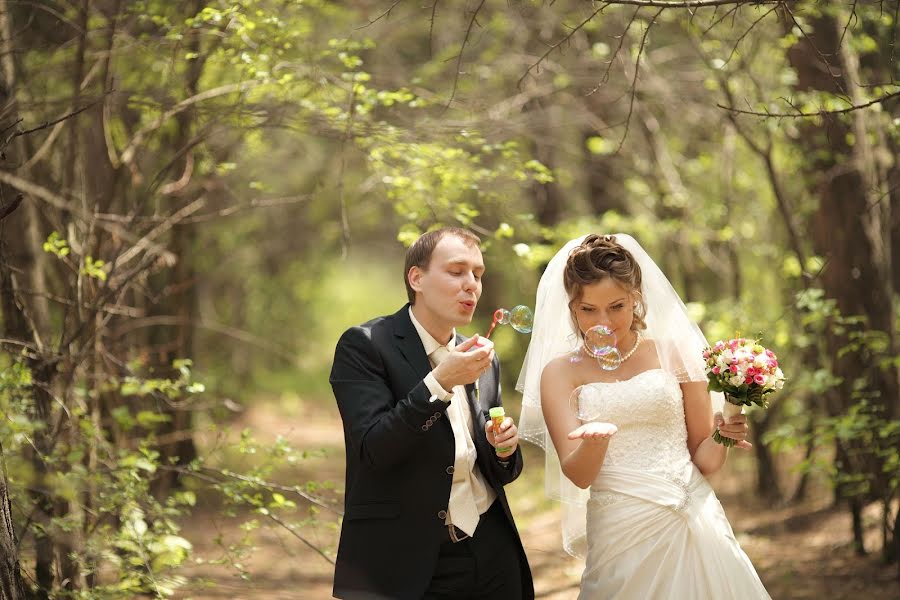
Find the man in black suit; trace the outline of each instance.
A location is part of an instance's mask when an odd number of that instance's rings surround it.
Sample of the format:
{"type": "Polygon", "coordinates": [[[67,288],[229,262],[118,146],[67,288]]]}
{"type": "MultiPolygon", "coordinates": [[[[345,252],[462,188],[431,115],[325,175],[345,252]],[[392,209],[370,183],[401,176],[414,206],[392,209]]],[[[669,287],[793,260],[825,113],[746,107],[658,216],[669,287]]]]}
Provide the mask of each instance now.
{"type": "Polygon", "coordinates": [[[465,340],[454,328],[470,323],[482,289],[481,277],[485,269],[477,236],[463,229],[448,228],[424,234],[408,249],[404,275],[409,303],[393,315],[380,317],[346,331],[338,342],[330,380],[343,421],[346,452],[345,510],[335,570],[334,596],[347,599],[480,599],[513,600],[534,598],[532,576],[502,487],[519,476],[523,465],[516,427],[508,417],[495,433],[488,417],[490,407],[500,406],[499,364],[490,341],[477,335],[465,340]]]}

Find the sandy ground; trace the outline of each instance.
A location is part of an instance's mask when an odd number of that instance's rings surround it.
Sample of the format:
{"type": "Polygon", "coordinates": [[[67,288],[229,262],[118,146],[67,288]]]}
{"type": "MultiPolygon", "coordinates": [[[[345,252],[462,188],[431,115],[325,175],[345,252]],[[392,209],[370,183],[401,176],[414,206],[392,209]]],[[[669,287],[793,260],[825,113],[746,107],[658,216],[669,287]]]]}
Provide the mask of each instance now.
{"type": "MultiPolygon", "coordinates": [[[[776,600],[826,598],[833,600],[865,598],[900,598],[900,585],[894,568],[880,566],[877,556],[858,557],[852,552],[850,520],[846,512],[829,508],[827,493],[800,506],[772,507],[740,493],[741,486],[752,489],[753,466],[749,456],[735,452],[725,470],[711,479],[739,540],[756,567],[771,596],[776,600]]],[[[216,540],[233,543],[241,538],[240,519],[225,517],[215,504],[206,504],[184,523],[183,534],[194,544],[196,561],[182,573],[188,579],[177,598],[199,600],[244,599],[330,599],[333,564],[296,536],[279,527],[264,527],[252,533],[253,549],[247,556],[229,555],[216,540]],[[216,560],[240,564],[249,576],[242,579],[233,569],[209,563],[216,560]]],[[[537,597],[548,600],[570,600],[576,597],[581,564],[561,550],[558,506],[542,497],[543,456],[539,449],[525,443],[526,471],[507,490],[535,579],[537,597]]],[[[299,448],[325,448],[325,456],[306,460],[295,475],[297,483],[311,479],[341,482],[343,473],[342,439],[339,418],[329,407],[302,406],[288,419],[262,407],[249,410],[236,430],[249,426],[259,437],[281,435],[299,448]]],[[[338,532],[336,515],[322,510],[313,525],[297,530],[300,536],[333,558],[338,532]]],[[[866,513],[869,548],[878,548],[878,512],[874,505],[866,513]]],[[[299,505],[297,520],[305,518],[307,511],[299,505]]]]}

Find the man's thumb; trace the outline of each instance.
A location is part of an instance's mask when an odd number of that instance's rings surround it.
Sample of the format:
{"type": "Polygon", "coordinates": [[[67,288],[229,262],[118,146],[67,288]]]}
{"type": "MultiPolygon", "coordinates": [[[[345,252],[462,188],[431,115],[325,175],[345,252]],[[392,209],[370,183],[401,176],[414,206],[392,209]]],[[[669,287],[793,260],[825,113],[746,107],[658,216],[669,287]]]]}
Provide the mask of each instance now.
{"type": "Polygon", "coordinates": [[[477,344],[479,337],[476,335],[466,340],[462,343],[456,346],[457,351],[466,351],[470,349],[477,344]]]}

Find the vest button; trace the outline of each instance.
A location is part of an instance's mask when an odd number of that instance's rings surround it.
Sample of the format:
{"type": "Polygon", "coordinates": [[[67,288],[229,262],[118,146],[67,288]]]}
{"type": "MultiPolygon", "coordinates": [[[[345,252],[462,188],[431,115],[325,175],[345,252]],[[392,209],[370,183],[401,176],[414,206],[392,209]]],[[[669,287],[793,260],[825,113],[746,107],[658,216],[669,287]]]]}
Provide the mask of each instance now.
{"type": "Polygon", "coordinates": [[[443,510],[440,510],[437,514],[438,518],[442,520],[445,520],[447,516],[447,511],[443,510]]]}
{"type": "Polygon", "coordinates": [[[453,475],[455,470],[453,465],[446,467],[446,473],[452,475],[453,475]]]}

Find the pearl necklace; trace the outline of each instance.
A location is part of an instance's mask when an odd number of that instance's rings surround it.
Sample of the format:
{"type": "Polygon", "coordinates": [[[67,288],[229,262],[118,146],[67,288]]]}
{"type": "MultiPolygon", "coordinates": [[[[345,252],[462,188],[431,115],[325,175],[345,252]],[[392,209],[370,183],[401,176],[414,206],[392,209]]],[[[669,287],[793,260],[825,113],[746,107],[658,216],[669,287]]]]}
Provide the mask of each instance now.
{"type": "Polygon", "coordinates": [[[623,355],[618,359],[610,359],[603,357],[598,357],[598,359],[611,364],[613,363],[622,364],[632,356],[635,352],[642,341],[643,337],[640,331],[636,331],[636,337],[635,342],[631,349],[627,353],[623,355]]]}

